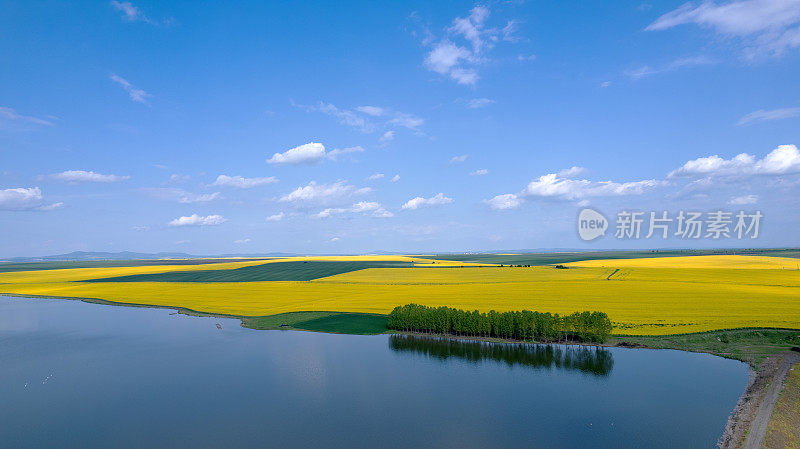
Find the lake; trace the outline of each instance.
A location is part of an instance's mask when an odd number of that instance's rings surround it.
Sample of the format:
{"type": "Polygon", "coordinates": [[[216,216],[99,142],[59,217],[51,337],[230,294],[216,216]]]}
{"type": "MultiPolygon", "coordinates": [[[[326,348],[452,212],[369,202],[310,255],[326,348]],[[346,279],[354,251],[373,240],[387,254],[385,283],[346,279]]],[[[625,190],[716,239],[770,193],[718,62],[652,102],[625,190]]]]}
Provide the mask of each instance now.
{"type": "Polygon", "coordinates": [[[100,305],[71,300],[0,297],[0,446],[7,447],[335,447],[474,447],[713,448],[749,378],[746,364],[713,356],[678,351],[545,345],[509,345],[388,335],[359,336],[290,331],[262,331],[240,328],[238,320],[180,315],[171,310],[100,305]]]}

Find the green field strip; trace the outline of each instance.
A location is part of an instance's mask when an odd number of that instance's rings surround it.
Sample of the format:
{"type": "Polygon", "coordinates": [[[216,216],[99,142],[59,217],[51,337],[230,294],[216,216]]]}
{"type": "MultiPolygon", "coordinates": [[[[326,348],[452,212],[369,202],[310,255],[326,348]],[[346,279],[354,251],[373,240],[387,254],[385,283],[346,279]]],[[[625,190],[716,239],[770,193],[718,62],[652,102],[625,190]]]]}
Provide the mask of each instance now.
{"type": "Polygon", "coordinates": [[[409,262],[357,261],[295,261],[293,262],[276,262],[225,270],[210,270],[180,271],[161,273],[121,276],[88,280],[82,282],[192,282],[197,283],[230,282],[292,281],[308,281],[353,271],[371,268],[404,267],[409,268],[414,265],[409,262]]]}

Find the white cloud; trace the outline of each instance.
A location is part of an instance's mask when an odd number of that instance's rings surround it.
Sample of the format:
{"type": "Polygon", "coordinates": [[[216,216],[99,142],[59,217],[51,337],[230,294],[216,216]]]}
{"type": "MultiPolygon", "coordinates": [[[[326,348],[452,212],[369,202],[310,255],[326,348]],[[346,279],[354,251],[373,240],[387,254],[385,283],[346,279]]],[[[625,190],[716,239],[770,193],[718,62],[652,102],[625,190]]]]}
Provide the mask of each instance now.
{"type": "Polygon", "coordinates": [[[444,205],[453,203],[455,201],[451,198],[447,197],[442,193],[439,193],[434,196],[430,198],[416,197],[406,202],[402,207],[403,210],[415,210],[421,207],[427,207],[444,205]]]}
{"type": "Polygon", "coordinates": [[[247,178],[240,176],[219,175],[215,181],[215,182],[210,185],[217,186],[226,186],[247,189],[259,186],[272,184],[278,182],[278,179],[274,177],[263,177],[247,178]]]}
{"type": "Polygon", "coordinates": [[[387,131],[378,139],[382,142],[387,142],[393,140],[395,136],[395,131],[387,131]]]}
{"type": "Polygon", "coordinates": [[[125,19],[129,21],[139,21],[150,22],[150,20],[135,6],[131,3],[126,1],[122,2],[112,0],[110,3],[114,9],[122,12],[125,19]]]}
{"type": "Polygon", "coordinates": [[[326,152],[324,145],[320,143],[311,142],[288,150],[283,153],[276,153],[266,162],[271,164],[294,165],[306,164],[311,165],[316,164],[325,159],[336,160],[340,155],[365,152],[364,148],[360,146],[347,147],[342,149],[337,148],[326,152]]]}
{"type": "Polygon", "coordinates": [[[469,100],[467,104],[469,108],[475,109],[485,107],[487,106],[495,103],[495,101],[487,98],[477,98],[469,100]]]}
{"type": "Polygon", "coordinates": [[[48,126],[52,126],[55,124],[53,122],[35,117],[30,116],[26,116],[18,113],[13,109],[8,107],[0,107],[0,118],[3,118],[9,120],[27,122],[35,124],[48,126]]]}
{"type": "Polygon", "coordinates": [[[400,180],[400,176],[399,174],[395,174],[390,180],[390,182],[395,183],[399,181],[400,180]]]}
{"type": "Polygon", "coordinates": [[[559,171],[557,174],[559,177],[568,178],[577,176],[582,174],[586,172],[585,168],[577,166],[573,166],[573,167],[559,171]]]}
{"type": "Polygon", "coordinates": [[[733,205],[743,205],[756,204],[760,198],[756,195],[748,195],[731,198],[726,204],[733,205]]]}
{"type": "Polygon", "coordinates": [[[197,194],[186,191],[182,189],[174,188],[144,188],[142,191],[152,197],[160,200],[175,201],[183,204],[200,203],[212,201],[223,198],[219,192],[215,192],[208,194],[197,194]]]}
{"type": "Polygon", "coordinates": [[[600,87],[605,88],[610,87],[612,83],[609,81],[605,81],[600,84],[600,87]]]}
{"type": "Polygon", "coordinates": [[[118,182],[130,179],[130,176],[121,176],[110,174],[102,174],[91,171],[77,170],[68,170],[60,173],[49,175],[50,178],[60,181],[72,183],[88,182],[107,183],[118,182]]]}
{"type": "Polygon", "coordinates": [[[699,66],[712,64],[716,61],[704,56],[697,56],[695,57],[690,57],[680,58],[664,65],[653,67],[646,65],[625,72],[626,75],[634,79],[639,79],[647,76],[666,72],[670,72],[678,70],[682,68],[699,66]]]}
{"type": "Polygon", "coordinates": [[[461,163],[465,161],[469,157],[466,154],[464,155],[455,156],[450,159],[450,163],[461,163]]]}
{"type": "Polygon", "coordinates": [[[519,54],[517,58],[520,61],[532,61],[536,59],[536,55],[535,54],[531,54],[527,55],[519,54]]]}
{"type": "Polygon", "coordinates": [[[342,149],[336,149],[332,150],[327,153],[327,157],[332,160],[336,160],[338,156],[345,154],[356,153],[360,153],[365,151],[364,147],[358,146],[351,147],[347,147],[342,149]]]}
{"type": "Polygon", "coordinates": [[[192,214],[191,216],[182,216],[169,222],[168,225],[173,227],[192,226],[208,226],[219,225],[227,221],[223,216],[217,215],[200,216],[196,214],[192,214]]]}
{"type": "Polygon", "coordinates": [[[182,183],[187,182],[191,179],[189,175],[176,174],[172,174],[169,179],[170,184],[171,183],[182,183]]]}
{"type": "Polygon", "coordinates": [[[394,126],[403,127],[415,131],[424,124],[424,119],[410,114],[400,113],[395,113],[394,118],[390,119],[387,123],[394,126]]]}
{"type": "MultiPolygon", "coordinates": [[[[541,176],[528,184],[521,192],[498,195],[484,202],[494,209],[503,210],[519,207],[527,198],[536,198],[571,201],[576,200],[584,200],[591,197],[599,197],[640,195],[660,187],[667,186],[668,182],[653,179],[621,183],[610,181],[592,181],[584,179],[574,179],[561,176],[555,173],[541,176]]],[[[580,167],[574,167],[559,173],[576,174],[581,170],[573,170],[580,167]]]]}
{"type": "Polygon", "coordinates": [[[469,173],[470,175],[475,176],[480,176],[488,174],[488,169],[479,169],[469,173]]]}
{"type": "MultiPolygon", "coordinates": [[[[486,22],[490,15],[490,11],[487,6],[477,5],[470,10],[470,14],[466,17],[458,17],[454,19],[451,26],[446,29],[444,37],[434,44],[425,57],[424,62],[425,67],[432,71],[449,77],[461,85],[475,85],[480,78],[476,70],[477,66],[487,61],[486,54],[500,39],[510,42],[515,42],[519,40],[514,34],[516,27],[516,21],[508,21],[502,29],[491,27],[486,27],[486,22]]],[[[435,40],[429,32],[423,42],[426,46],[435,40]]]]}
{"type": "Polygon", "coordinates": [[[750,113],[744,116],[738,121],[737,125],[746,125],[754,122],[771,121],[792,118],[800,116],[800,107],[794,107],[790,108],[783,108],[771,110],[758,110],[750,113]]]}
{"type": "Polygon", "coordinates": [[[370,215],[377,218],[388,218],[393,216],[393,214],[382,207],[380,203],[374,202],[361,201],[348,208],[328,208],[323,210],[315,215],[316,218],[327,218],[336,215],[351,213],[358,214],[370,215]]]}
{"type": "Polygon", "coordinates": [[[329,184],[320,184],[312,181],[305,186],[299,187],[278,199],[282,202],[301,203],[322,203],[335,201],[350,197],[354,195],[360,195],[368,193],[372,190],[368,187],[362,188],[358,188],[343,181],[339,181],[329,184]]]}
{"type": "Polygon", "coordinates": [[[698,5],[687,3],[672,11],[663,15],[644,29],[651,31],[659,31],[685,24],[692,24],[711,29],[723,37],[741,37],[746,47],[745,54],[750,57],[766,54],[779,56],[786,51],[800,46],[800,0],[738,0],[719,4],[713,1],[705,1],[698,5]]]}
{"type": "Polygon", "coordinates": [[[48,211],[59,209],[63,207],[64,203],[62,202],[56,202],[58,203],[53,203],[45,205],[40,206],[35,210],[48,211]]]}
{"type": "Polygon", "coordinates": [[[117,83],[122,86],[124,90],[128,93],[130,98],[132,101],[147,104],[147,98],[151,97],[151,95],[141,89],[136,88],[129,82],[125,79],[115,74],[111,74],[111,80],[117,83]]]}
{"type": "Polygon", "coordinates": [[[288,150],[283,153],[276,153],[266,162],[273,164],[290,164],[294,165],[301,164],[316,164],[326,157],[325,146],[321,143],[311,142],[306,144],[295,147],[288,150]]]}
{"type": "Polygon", "coordinates": [[[63,206],[63,203],[43,204],[43,198],[41,189],[37,187],[31,188],[20,188],[0,189],[0,210],[36,210],[47,211],[57,209],[63,206]]]}
{"type": "Polygon", "coordinates": [[[266,218],[267,223],[268,222],[274,222],[281,221],[285,216],[284,212],[280,212],[280,213],[272,215],[266,218]]]}
{"type": "Polygon", "coordinates": [[[468,61],[472,59],[471,51],[447,41],[442,41],[435,46],[425,58],[425,65],[428,69],[443,75],[449,75],[460,84],[475,84],[479,78],[477,74],[474,70],[455,67],[463,60],[468,61]]]}
{"type": "Polygon", "coordinates": [[[657,187],[666,185],[666,181],[659,181],[654,179],[630,182],[619,183],[611,181],[603,181],[597,182],[581,179],[559,178],[557,174],[546,174],[529,183],[523,191],[523,196],[570,200],[581,199],[587,197],[636,195],[642,194],[657,187]]]}
{"type": "Polygon", "coordinates": [[[525,200],[514,194],[501,194],[503,195],[498,195],[488,200],[483,201],[487,204],[493,209],[498,210],[507,210],[516,208],[520,206],[525,200]]]}
{"type": "Polygon", "coordinates": [[[384,178],[386,176],[382,173],[375,173],[366,178],[369,180],[376,180],[384,178]]]}
{"type": "Polygon", "coordinates": [[[387,113],[384,108],[373,106],[360,106],[355,109],[370,116],[381,116],[387,113]]]}
{"type": "Polygon", "coordinates": [[[246,239],[242,239],[236,240],[232,243],[237,244],[243,244],[248,243],[252,240],[249,238],[244,238],[246,239]]]}
{"type": "Polygon", "coordinates": [[[667,177],[719,176],[781,175],[800,172],[800,153],[796,145],[780,145],[762,159],[758,160],[753,155],[742,153],[730,159],[725,159],[717,155],[703,157],[687,162],[681,167],[669,173],[667,177]]]}
{"type": "MultiPolygon", "coordinates": [[[[332,104],[321,102],[314,106],[292,105],[310,112],[320,112],[333,117],[341,124],[357,128],[364,133],[369,133],[388,128],[404,127],[414,131],[424,124],[424,119],[410,114],[392,110],[388,108],[375,106],[359,106],[353,110],[341,109],[332,104]],[[378,123],[371,121],[378,119],[378,123]]],[[[382,141],[392,140],[394,133],[390,130],[385,132],[381,138],[382,141]]]]}
{"type": "Polygon", "coordinates": [[[329,239],[329,242],[336,242],[340,240],[340,238],[338,237],[331,237],[333,238],[329,239]]]}

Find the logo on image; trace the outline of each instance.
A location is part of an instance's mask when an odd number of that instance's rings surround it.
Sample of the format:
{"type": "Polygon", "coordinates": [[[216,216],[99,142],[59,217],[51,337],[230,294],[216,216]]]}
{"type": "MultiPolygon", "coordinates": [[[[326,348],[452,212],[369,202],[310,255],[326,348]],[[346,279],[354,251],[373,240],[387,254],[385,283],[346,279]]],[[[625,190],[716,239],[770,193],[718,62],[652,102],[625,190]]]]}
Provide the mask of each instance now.
{"type": "Polygon", "coordinates": [[[578,218],[578,233],[581,239],[585,241],[591,241],[604,235],[608,227],[608,220],[600,212],[587,208],[580,211],[578,218]]]}

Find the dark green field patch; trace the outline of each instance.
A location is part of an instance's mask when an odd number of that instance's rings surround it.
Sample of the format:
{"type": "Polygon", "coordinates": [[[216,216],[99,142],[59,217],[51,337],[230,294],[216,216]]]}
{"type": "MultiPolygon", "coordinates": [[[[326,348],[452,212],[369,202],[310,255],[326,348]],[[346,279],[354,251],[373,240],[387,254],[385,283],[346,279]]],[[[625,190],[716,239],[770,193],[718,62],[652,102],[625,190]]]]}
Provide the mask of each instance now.
{"type": "Polygon", "coordinates": [[[488,253],[472,254],[447,254],[415,256],[421,258],[480,263],[523,265],[532,265],[536,266],[574,262],[597,259],[649,258],[658,257],[713,255],[746,255],[800,258],[800,250],[796,249],[712,249],[708,250],[659,250],[637,251],[608,251],[574,252],[532,253],[512,254],[492,254],[488,253]]]}
{"type": "Polygon", "coordinates": [[[387,316],[383,315],[359,313],[341,313],[292,324],[292,327],[299,329],[318,332],[339,333],[347,334],[368,335],[380,334],[387,331],[387,316]]]}
{"type": "Polygon", "coordinates": [[[201,283],[224,282],[294,281],[308,281],[348,272],[370,268],[403,267],[412,267],[410,262],[334,261],[297,261],[295,262],[277,262],[226,270],[205,270],[132,275],[88,280],[83,282],[194,282],[201,283]]]}

